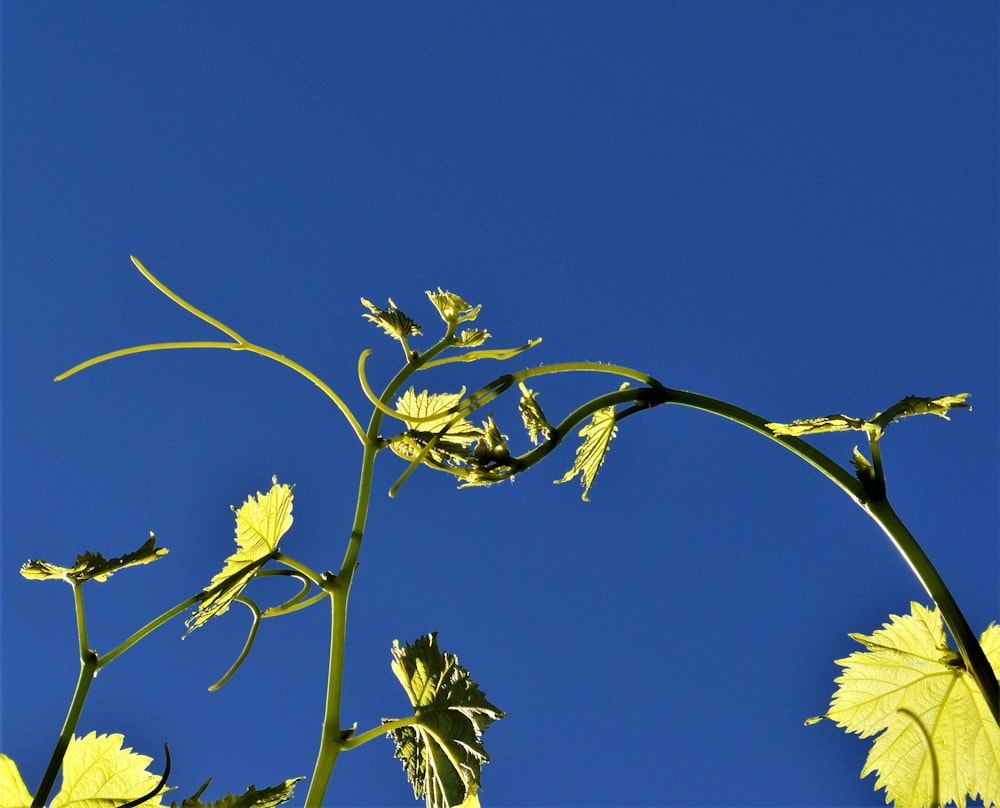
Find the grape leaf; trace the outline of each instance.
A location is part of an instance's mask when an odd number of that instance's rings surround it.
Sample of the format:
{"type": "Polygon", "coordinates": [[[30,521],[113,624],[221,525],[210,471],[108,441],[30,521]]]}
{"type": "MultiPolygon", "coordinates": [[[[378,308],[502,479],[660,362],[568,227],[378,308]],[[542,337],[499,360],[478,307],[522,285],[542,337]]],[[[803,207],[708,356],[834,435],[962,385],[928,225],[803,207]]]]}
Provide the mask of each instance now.
{"type": "Polygon", "coordinates": [[[455,339],[455,346],[464,348],[475,347],[483,344],[491,336],[486,330],[480,329],[465,329],[455,339]]]}
{"type": "Polygon", "coordinates": [[[228,794],[223,798],[209,802],[201,802],[200,795],[208,783],[194,795],[179,803],[173,802],[170,808],[273,808],[292,799],[295,785],[304,778],[300,777],[287,780],[275,786],[259,790],[252,785],[241,795],[228,794]]]}
{"type": "Polygon", "coordinates": [[[765,425],[777,435],[798,436],[835,431],[858,430],[870,430],[873,426],[869,421],[859,418],[855,418],[842,414],[831,415],[808,419],[800,419],[786,424],[780,423],[769,423],[765,425]]]}
{"type": "Polygon", "coordinates": [[[415,798],[425,797],[427,808],[451,808],[462,804],[468,808],[478,805],[477,793],[480,783],[482,765],[490,760],[480,738],[490,723],[504,717],[504,713],[488,702],[476,683],[471,680],[469,671],[460,665],[456,656],[440,651],[436,643],[436,634],[432,633],[400,648],[398,641],[394,641],[392,670],[402,685],[415,709],[416,724],[388,731],[396,746],[395,756],[400,759],[414,790],[415,798]]]}
{"type": "MultiPolygon", "coordinates": [[[[890,621],[870,636],[855,634],[849,635],[866,648],[836,662],[844,668],[826,716],[847,731],[865,738],[878,733],[860,776],[878,772],[875,788],[886,788],[886,802],[894,801],[897,808],[917,808],[934,802],[932,755],[916,718],[929,735],[939,767],[940,804],[952,802],[964,807],[967,794],[972,800],[980,796],[988,807],[1000,803],[1000,731],[985,700],[958,654],[947,645],[941,613],[913,602],[910,615],[890,616],[890,621]]],[[[981,636],[981,644],[995,672],[1000,673],[1000,627],[992,623],[981,636]]]]}
{"type": "MultiPolygon", "coordinates": [[[[92,732],[82,738],[72,737],[63,760],[61,789],[52,801],[51,808],[105,808],[123,805],[154,791],[160,783],[161,777],[146,770],[153,758],[133,753],[131,748],[122,748],[123,736],[119,734],[101,735],[92,732]]],[[[143,803],[144,808],[158,808],[162,805],[160,795],[156,794],[143,803]]]]}
{"type": "Polygon", "coordinates": [[[481,305],[473,307],[456,294],[444,291],[439,286],[437,294],[428,290],[426,294],[437,309],[443,320],[450,325],[456,325],[462,322],[470,322],[476,319],[481,309],[481,305]]]}
{"type": "Polygon", "coordinates": [[[950,420],[947,414],[951,409],[961,408],[971,410],[971,406],[964,402],[971,394],[964,393],[951,396],[945,396],[933,399],[908,396],[882,413],[877,413],[871,420],[879,428],[884,429],[891,423],[907,416],[926,414],[934,414],[946,420],[950,420]]]}
{"type": "Polygon", "coordinates": [[[877,440],[889,424],[907,416],[926,414],[934,414],[949,420],[947,413],[952,409],[958,408],[971,409],[971,406],[965,403],[970,394],[964,393],[955,395],[932,398],[908,396],[883,412],[877,413],[870,419],[856,418],[842,414],[830,415],[817,418],[797,420],[789,423],[767,423],[766,426],[777,435],[799,436],[824,432],[854,430],[866,431],[877,440]]]}
{"type": "Polygon", "coordinates": [[[235,510],[237,551],[226,559],[223,569],[213,577],[211,583],[204,590],[205,596],[194,613],[187,619],[188,634],[206,623],[212,617],[223,614],[258,570],[277,553],[279,540],[292,525],[293,487],[286,484],[280,484],[273,477],[273,485],[266,495],[258,491],[256,497],[248,497],[243,506],[235,510]]]}
{"type": "Polygon", "coordinates": [[[32,797],[25,784],[14,761],[4,754],[0,754],[0,806],[7,808],[30,808],[32,801],[32,797]]]}
{"type": "MultiPolygon", "coordinates": [[[[583,501],[589,501],[589,490],[604,460],[610,444],[617,432],[616,407],[612,406],[596,411],[590,422],[577,433],[585,439],[577,450],[573,467],[561,478],[555,481],[558,484],[566,482],[579,475],[584,489],[582,497],[583,501]]],[[[626,382],[619,388],[623,390],[629,386],[626,382]]]]}
{"type": "Polygon", "coordinates": [[[534,391],[526,387],[523,382],[519,384],[522,395],[518,405],[525,427],[529,433],[529,437],[533,445],[537,445],[539,433],[547,438],[551,435],[552,429],[536,399],[534,391]]]}
{"type": "Polygon", "coordinates": [[[41,560],[30,560],[22,566],[20,572],[23,577],[30,580],[63,580],[71,583],[80,584],[87,580],[106,581],[114,572],[127,567],[148,564],[167,554],[168,549],[155,547],[155,535],[151,532],[148,540],[138,549],[120,557],[105,559],[101,554],[88,551],[76,557],[76,563],[71,567],[64,567],[41,560]]]}
{"type": "Polygon", "coordinates": [[[397,307],[390,297],[387,309],[382,309],[362,297],[360,302],[369,310],[370,314],[362,314],[363,317],[381,327],[386,334],[404,343],[407,337],[421,334],[421,327],[397,307]]]}
{"type": "Polygon", "coordinates": [[[463,417],[452,423],[455,416],[454,409],[464,397],[464,389],[458,394],[430,394],[425,390],[417,394],[412,386],[396,401],[396,410],[409,428],[407,439],[395,444],[406,456],[415,457],[438,432],[447,427],[447,431],[437,439],[427,456],[438,464],[463,462],[472,456],[470,447],[484,435],[483,431],[463,417]]]}

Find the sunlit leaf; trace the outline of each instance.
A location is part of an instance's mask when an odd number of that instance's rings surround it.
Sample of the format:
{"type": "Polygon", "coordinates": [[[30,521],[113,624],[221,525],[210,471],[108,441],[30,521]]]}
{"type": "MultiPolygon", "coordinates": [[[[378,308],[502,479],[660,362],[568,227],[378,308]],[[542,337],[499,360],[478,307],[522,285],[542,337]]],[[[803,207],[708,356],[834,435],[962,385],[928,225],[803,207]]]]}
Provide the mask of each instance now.
{"type": "MultiPolygon", "coordinates": [[[[589,491],[600,468],[603,463],[610,444],[617,432],[617,425],[615,407],[611,406],[595,412],[590,422],[577,433],[585,439],[577,450],[573,467],[555,483],[564,483],[579,475],[584,489],[582,497],[583,501],[589,501],[589,491]]],[[[620,389],[628,388],[627,382],[620,389]]]]}
{"type": "Polygon", "coordinates": [[[947,413],[955,408],[972,409],[965,401],[971,394],[963,393],[957,395],[934,398],[924,398],[913,396],[908,396],[883,412],[877,413],[870,419],[856,418],[842,414],[825,416],[817,418],[797,420],[789,423],[769,423],[765,425],[777,435],[800,436],[835,431],[856,430],[865,431],[878,440],[887,426],[903,417],[925,414],[933,414],[949,420],[947,413]]]}
{"type": "Polygon", "coordinates": [[[466,348],[475,347],[483,344],[491,336],[486,330],[480,329],[471,329],[460,332],[457,336],[454,344],[458,347],[466,348]]]}
{"type": "Polygon", "coordinates": [[[953,409],[971,409],[971,405],[965,403],[970,394],[963,393],[955,395],[932,398],[924,398],[913,396],[908,396],[882,413],[878,413],[871,419],[873,423],[883,429],[893,422],[901,418],[916,415],[933,414],[950,421],[947,413],[953,409]]]}
{"type": "MultiPolygon", "coordinates": [[[[62,784],[59,792],[52,801],[51,808],[106,808],[123,805],[153,792],[161,782],[161,776],[146,771],[153,758],[133,753],[131,748],[122,748],[123,738],[122,734],[100,735],[92,732],[82,738],[72,737],[62,764],[62,784]]],[[[159,793],[142,804],[151,808],[157,808],[162,805],[159,793]]]]}
{"type": "Polygon", "coordinates": [[[441,290],[439,286],[437,293],[429,291],[425,293],[437,309],[444,322],[454,325],[463,322],[469,322],[475,320],[482,306],[472,306],[456,294],[441,290]]]}
{"type": "Polygon", "coordinates": [[[361,298],[361,302],[371,313],[361,315],[366,319],[381,327],[386,334],[402,342],[410,336],[421,334],[420,326],[403,312],[397,308],[393,301],[389,299],[387,309],[383,309],[373,304],[365,298],[361,298]]]}
{"type": "Polygon", "coordinates": [[[30,808],[32,801],[32,797],[25,784],[14,761],[5,755],[0,754],[0,806],[7,808],[30,808]]]}
{"type": "Polygon", "coordinates": [[[394,641],[392,668],[414,707],[417,723],[388,733],[396,745],[396,756],[401,759],[416,798],[424,797],[428,808],[448,808],[479,805],[476,793],[480,786],[482,765],[489,760],[481,740],[482,733],[490,723],[504,717],[504,713],[491,704],[455,656],[440,651],[436,643],[436,634],[432,633],[402,647],[394,641]]]}
{"type": "Polygon", "coordinates": [[[292,525],[293,487],[275,480],[267,495],[257,492],[256,498],[250,496],[236,512],[236,535],[237,551],[226,559],[223,569],[213,577],[198,608],[186,622],[188,633],[200,627],[212,617],[223,614],[253,576],[278,551],[278,542],[292,525]]]}
{"type": "Polygon", "coordinates": [[[62,580],[78,584],[88,580],[105,581],[115,572],[126,567],[148,564],[167,554],[168,549],[155,547],[155,535],[150,532],[150,538],[138,549],[120,557],[105,559],[101,554],[88,551],[77,556],[75,564],[71,567],[63,567],[41,560],[30,560],[21,567],[21,576],[31,580],[62,580]]]}
{"type": "Polygon", "coordinates": [[[293,798],[295,785],[304,778],[301,777],[287,780],[275,786],[259,790],[252,785],[242,795],[234,795],[230,793],[221,799],[208,802],[201,801],[200,795],[205,786],[195,795],[186,799],[180,803],[172,803],[171,808],[271,808],[287,802],[293,798]]]}
{"type": "Polygon", "coordinates": [[[465,418],[460,418],[453,423],[455,416],[454,410],[463,398],[464,390],[456,394],[430,394],[425,390],[417,394],[412,386],[396,401],[396,410],[409,428],[407,439],[394,444],[404,455],[414,457],[433,439],[434,443],[428,454],[429,459],[440,464],[466,462],[471,456],[471,447],[483,436],[483,431],[465,418]],[[448,430],[439,435],[446,426],[448,430]]]}
{"type": "Polygon", "coordinates": [[[873,425],[864,419],[855,418],[842,414],[837,414],[815,418],[797,420],[786,424],[780,423],[769,423],[765,425],[777,435],[800,436],[835,431],[858,430],[873,430],[873,425]]]}
{"type": "MultiPolygon", "coordinates": [[[[979,688],[957,653],[948,646],[940,613],[913,602],[910,615],[890,617],[890,622],[869,636],[854,633],[850,636],[866,648],[836,662],[844,668],[826,717],[861,737],[877,735],[860,776],[877,772],[875,787],[886,789],[886,802],[894,801],[896,808],[920,808],[934,800],[932,756],[920,724],[930,738],[939,768],[940,802],[964,805],[967,798],[981,797],[987,806],[1000,802],[1000,731],[979,688]]],[[[982,634],[981,645],[995,672],[1000,673],[1000,627],[992,625],[982,634]]]]}
{"type": "Polygon", "coordinates": [[[522,395],[519,404],[519,410],[530,439],[534,445],[538,444],[540,434],[547,439],[553,430],[537,401],[534,391],[526,387],[522,381],[519,385],[522,395]]]}

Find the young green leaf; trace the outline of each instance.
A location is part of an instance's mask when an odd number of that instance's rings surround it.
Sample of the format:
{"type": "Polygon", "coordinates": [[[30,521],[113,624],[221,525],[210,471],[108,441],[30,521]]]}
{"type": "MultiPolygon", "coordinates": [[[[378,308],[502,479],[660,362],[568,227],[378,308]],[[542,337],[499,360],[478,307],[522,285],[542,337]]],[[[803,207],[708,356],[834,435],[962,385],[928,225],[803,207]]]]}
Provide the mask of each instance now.
{"type": "Polygon", "coordinates": [[[480,329],[468,329],[460,332],[455,339],[454,345],[457,347],[465,348],[476,347],[483,344],[491,336],[486,330],[480,329]]]}
{"type": "Polygon", "coordinates": [[[29,808],[32,804],[32,797],[25,784],[14,761],[5,755],[0,754],[0,806],[7,808],[29,808]]]}
{"type": "Polygon", "coordinates": [[[400,341],[405,345],[407,337],[421,334],[421,327],[397,307],[390,297],[387,309],[382,309],[362,297],[360,302],[369,310],[370,314],[362,314],[363,317],[381,327],[386,334],[400,341]]]}
{"type": "Polygon", "coordinates": [[[293,799],[295,785],[304,778],[301,777],[287,780],[275,786],[259,790],[252,785],[241,795],[234,795],[230,793],[221,799],[205,803],[200,800],[200,795],[207,783],[194,795],[179,803],[172,803],[170,808],[274,808],[293,799]]]}
{"type": "Polygon", "coordinates": [[[441,652],[436,643],[436,634],[432,633],[400,648],[398,641],[394,642],[392,669],[415,709],[416,723],[387,733],[396,745],[395,754],[402,762],[417,799],[424,797],[428,808],[447,808],[478,805],[476,794],[480,785],[482,765],[490,760],[480,738],[490,723],[504,717],[504,713],[488,702],[476,683],[471,680],[469,671],[460,665],[456,656],[441,652]]]}
{"type": "Polygon", "coordinates": [[[248,497],[242,507],[236,510],[236,535],[237,551],[226,559],[223,569],[213,577],[198,608],[186,622],[189,633],[205,624],[210,618],[225,613],[232,602],[261,567],[277,553],[279,540],[292,525],[293,487],[286,484],[279,484],[274,477],[272,487],[266,495],[258,491],[256,497],[248,497]]]}
{"type": "Polygon", "coordinates": [[[874,430],[873,425],[864,419],[855,418],[842,414],[837,414],[814,418],[797,420],[786,424],[780,423],[766,423],[767,428],[771,429],[776,435],[799,436],[835,431],[858,430],[874,430]]]}
{"type": "Polygon", "coordinates": [[[438,437],[428,454],[429,458],[439,464],[463,462],[471,457],[471,448],[483,435],[483,431],[465,418],[452,422],[455,418],[454,410],[463,398],[465,391],[455,394],[430,394],[425,390],[417,394],[412,386],[396,401],[396,411],[409,428],[407,439],[396,444],[405,456],[414,457],[447,426],[446,432],[438,437]]]}
{"type": "Polygon", "coordinates": [[[878,413],[871,419],[874,424],[884,430],[891,423],[901,418],[915,415],[930,414],[938,415],[946,420],[950,420],[947,414],[950,410],[958,408],[971,410],[971,405],[964,402],[971,394],[964,393],[955,395],[932,398],[924,398],[913,396],[908,396],[882,413],[878,413]]]}
{"type": "Polygon", "coordinates": [[[475,320],[481,309],[481,305],[473,307],[456,294],[444,291],[439,286],[437,294],[428,290],[426,294],[437,309],[443,320],[450,325],[456,325],[462,322],[469,322],[475,320]]]}
{"type": "MultiPolygon", "coordinates": [[[[82,738],[72,737],[63,760],[61,789],[52,801],[51,808],[105,808],[123,805],[153,792],[161,782],[161,777],[146,770],[153,758],[133,753],[131,748],[122,748],[123,736],[119,734],[101,735],[92,732],[82,738]]],[[[145,807],[158,808],[162,805],[160,795],[156,794],[141,804],[145,807]]]]}
{"type": "Polygon", "coordinates": [[[522,395],[518,405],[524,425],[528,432],[532,444],[538,445],[540,434],[547,439],[551,434],[552,429],[535,397],[535,393],[521,382],[519,385],[522,395]]]}
{"type": "Polygon", "coordinates": [[[852,430],[866,431],[877,440],[889,424],[907,416],[926,414],[935,414],[949,421],[947,412],[954,408],[972,409],[965,401],[971,394],[963,393],[957,395],[934,398],[924,398],[913,396],[908,396],[883,412],[877,413],[870,419],[856,418],[842,414],[830,415],[817,418],[797,420],[789,423],[767,423],[766,426],[777,435],[800,436],[825,432],[852,430]]]}
{"type": "Polygon", "coordinates": [[[101,554],[88,551],[77,556],[75,564],[71,567],[63,567],[41,560],[30,560],[21,567],[21,575],[28,580],[61,580],[78,584],[88,580],[105,581],[115,572],[126,567],[148,564],[167,554],[168,549],[155,547],[155,535],[150,532],[150,538],[138,549],[120,557],[105,559],[101,554]]]}
{"type": "MultiPolygon", "coordinates": [[[[856,634],[849,635],[866,648],[836,662],[844,669],[825,718],[864,738],[878,733],[860,776],[878,772],[875,788],[886,788],[886,802],[894,801],[896,808],[919,808],[935,800],[932,756],[915,715],[929,736],[939,767],[940,802],[964,805],[967,798],[981,797],[988,807],[1000,802],[1000,731],[985,700],[958,654],[947,645],[941,613],[913,602],[910,615],[890,617],[890,621],[870,636],[856,634]]],[[[1000,626],[993,624],[981,636],[981,644],[994,670],[1000,673],[1000,626]]]]}
{"type": "MultiPolygon", "coordinates": [[[[589,501],[589,490],[604,460],[610,444],[617,432],[616,408],[612,406],[596,411],[590,422],[577,433],[585,439],[577,450],[573,467],[561,478],[555,481],[556,484],[564,483],[579,475],[584,489],[582,497],[583,501],[589,501]]],[[[627,382],[619,388],[623,390],[629,386],[627,382]]]]}

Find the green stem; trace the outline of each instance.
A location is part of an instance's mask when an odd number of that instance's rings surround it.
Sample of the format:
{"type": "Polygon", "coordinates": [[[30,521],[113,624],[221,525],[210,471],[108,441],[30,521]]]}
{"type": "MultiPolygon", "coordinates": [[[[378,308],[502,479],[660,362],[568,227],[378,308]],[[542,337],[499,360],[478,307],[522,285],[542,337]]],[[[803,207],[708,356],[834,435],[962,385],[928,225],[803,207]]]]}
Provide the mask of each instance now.
{"type": "MultiPolygon", "coordinates": [[[[324,585],[331,595],[331,629],[326,698],[320,744],[304,808],[322,808],[325,796],[336,761],[347,740],[340,720],[348,600],[369,510],[375,457],[384,445],[378,435],[384,412],[375,407],[364,435],[364,445],[354,519],[345,555],[339,573],[324,585]]],[[[450,324],[443,338],[419,358],[410,361],[400,369],[384,390],[379,400],[386,405],[410,376],[419,369],[422,362],[429,360],[450,346],[456,326],[450,324]]]]}
{"type": "Polygon", "coordinates": [[[188,598],[157,617],[135,632],[115,648],[105,654],[101,655],[99,659],[99,667],[103,667],[155,630],[181,613],[191,608],[201,600],[204,593],[200,593],[188,598]]]}
{"type": "Polygon", "coordinates": [[[393,730],[411,726],[419,723],[418,717],[414,715],[406,718],[396,719],[386,721],[382,724],[365,732],[352,736],[343,743],[343,749],[352,749],[362,745],[376,738],[382,737],[387,733],[393,730]]]}
{"type": "Polygon", "coordinates": [[[995,720],[1000,726],[1000,687],[991,665],[974,633],[940,575],[916,540],[899,518],[885,498],[865,502],[862,507],[881,528],[904,558],[928,594],[941,611],[942,616],[952,635],[968,671],[976,682],[988,705],[995,720]]]}
{"type": "Polygon", "coordinates": [[[32,802],[32,808],[43,808],[53,787],[69,744],[77,726],[90,687],[101,664],[96,653],[87,646],[87,636],[83,603],[80,583],[72,582],[75,603],[81,667],[72,700],[54,750],[32,802]]]}

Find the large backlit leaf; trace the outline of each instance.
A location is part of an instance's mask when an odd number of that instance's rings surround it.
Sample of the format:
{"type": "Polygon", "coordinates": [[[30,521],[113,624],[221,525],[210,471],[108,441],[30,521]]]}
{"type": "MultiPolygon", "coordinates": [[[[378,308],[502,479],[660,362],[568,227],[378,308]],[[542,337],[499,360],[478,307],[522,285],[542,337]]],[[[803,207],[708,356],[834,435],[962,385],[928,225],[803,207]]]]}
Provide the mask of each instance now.
{"type": "Polygon", "coordinates": [[[299,777],[287,780],[275,786],[259,790],[252,785],[242,795],[234,795],[230,793],[221,799],[203,803],[200,799],[200,792],[208,785],[207,782],[198,793],[186,799],[180,803],[172,803],[171,808],[274,808],[293,799],[295,785],[304,778],[299,777]]]}
{"type": "MultiPolygon", "coordinates": [[[[603,463],[610,444],[617,432],[617,425],[615,407],[611,406],[595,412],[590,422],[577,433],[585,439],[577,450],[573,467],[555,483],[564,483],[579,475],[584,489],[582,497],[583,501],[589,501],[589,491],[600,468],[603,463]]],[[[626,382],[620,389],[624,389],[628,386],[626,382]]]]}
{"type": "MultiPolygon", "coordinates": [[[[940,613],[912,602],[910,615],[896,616],[870,636],[852,633],[851,637],[866,648],[836,662],[844,668],[826,716],[848,731],[866,738],[879,732],[860,776],[877,772],[875,788],[886,788],[886,802],[894,801],[896,808],[918,808],[934,802],[934,758],[939,772],[941,805],[953,802],[963,807],[967,798],[981,797],[987,806],[1000,803],[1000,731],[983,696],[957,653],[948,646],[940,613]],[[922,731],[921,724],[933,746],[933,756],[922,731]]],[[[980,642],[995,672],[1000,672],[1000,627],[992,624],[983,634],[980,642]]]]}
{"type": "Polygon", "coordinates": [[[855,430],[866,431],[877,440],[889,424],[904,417],[926,414],[934,414],[949,420],[947,413],[955,408],[972,409],[965,401],[971,394],[963,393],[955,395],[932,398],[908,396],[883,412],[877,413],[870,419],[857,418],[841,414],[798,420],[788,423],[769,423],[765,425],[777,435],[800,436],[835,431],[855,430]]]}
{"type": "MultiPolygon", "coordinates": [[[[131,748],[122,748],[123,736],[119,734],[101,735],[92,732],[82,738],[73,737],[63,760],[61,789],[52,801],[51,808],[106,808],[123,805],[153,792],[161,782],[161,776],[146,771],[153,758],[133,753],[131,748]]],[[[162,805],[160,793],[141,804],[146,808],[157,808],[162,805]]]]}
{"type": "Polygon", "coordinates": [[[416,798],[424,797],[428,808],[451,808],[462,805],[477,805],[482,765],[489,760],[481,740],[482,733],[490,723],[504,717],[504,713],[491,704],[455,656],[440,651],[436,643],[436,634],[432,633],[402,647],[394,641],[392,668],[415,709],[417,723],[387,733],[396,743],[396,757],[401,759],[416,798]]]}
{"type": "Polygon", "coordinates": [[[5,755],[0,754],[0,806],[7,808],[30,808],[32,801],[32,797],[25,784],[14,761],[5,755]]]}
{"type": "Polygon", "coordinates": [[[61,580],[78,584],[88,580],[105,581],[115,572],[126,567],[148,564],[167,554],[168,549],[155,547],[155,535],[150,532],[150,538],[137,550],[119,557],[106,559],[101,554],[88,551],[77,556],[75,564],[71,567],[64,567],[41,560],[30,560],[21,567],[21,576],[31,580],[61,580]]]}
{"type": "Polygon", "coordinates": [[[278,542],[292,524],[293,493],[291,485],[279,484],[274,478],[272,487],[267,494],[257,493],[256,498],[250,496],[236,512],[236,535],[237,551],[226,559],[224,568],[213,577],[198,608],[187,620],[188,633],[200,627],[212,617],[223,614],[253,576],[278,551],[278,542]]]}

